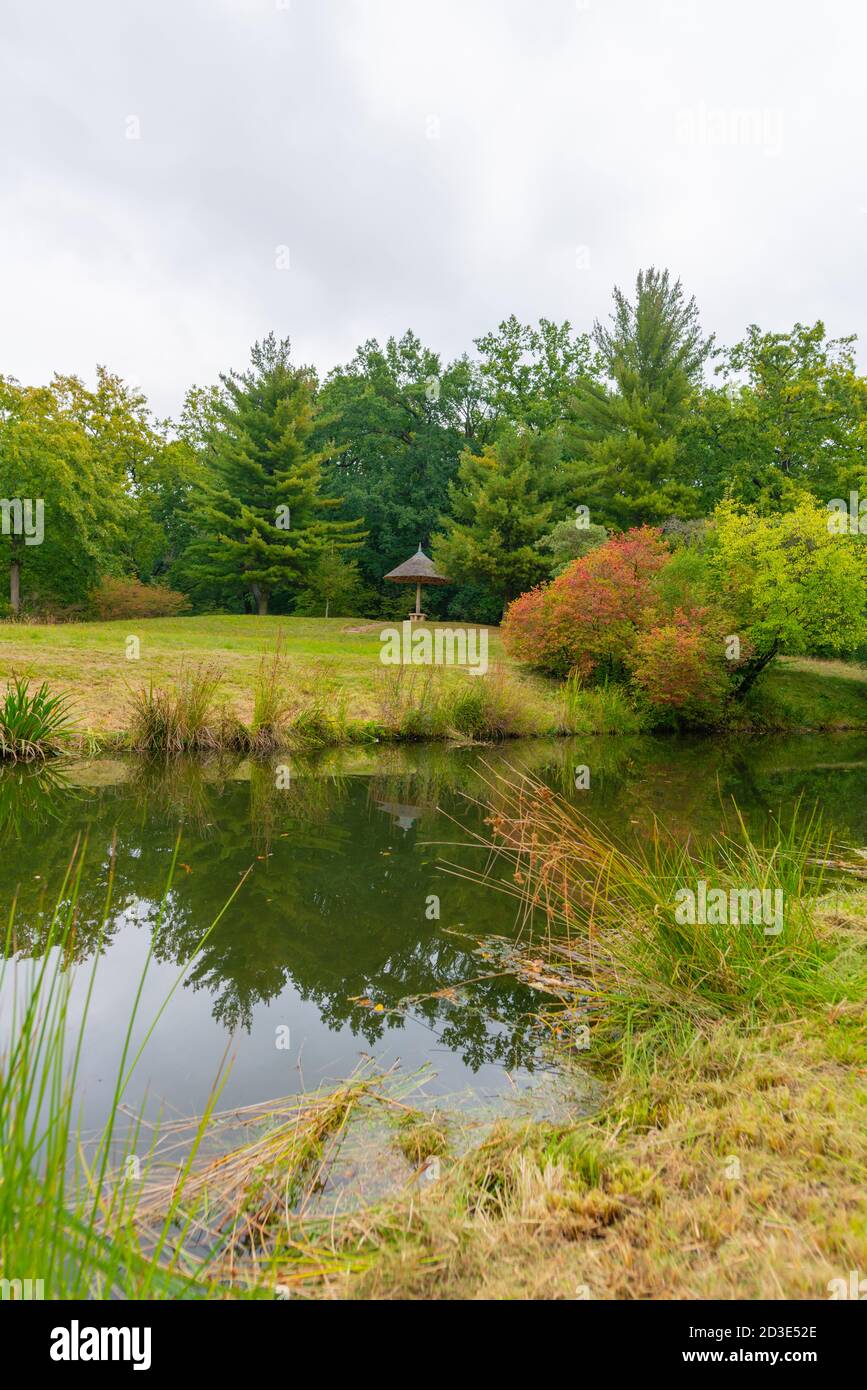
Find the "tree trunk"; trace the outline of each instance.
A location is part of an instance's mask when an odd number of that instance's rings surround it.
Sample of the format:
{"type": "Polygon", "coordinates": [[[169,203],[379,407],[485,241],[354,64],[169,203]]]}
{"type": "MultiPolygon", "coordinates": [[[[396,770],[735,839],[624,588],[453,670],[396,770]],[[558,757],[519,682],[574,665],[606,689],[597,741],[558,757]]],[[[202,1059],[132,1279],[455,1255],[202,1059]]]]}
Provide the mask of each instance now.
{"type": "Polygon", "coordinates": [[[13,615],[17,617],[20,612],[20,562],[17,558],[13,557],[10,568],[10,606],[13,615]]]}
{"type": "Polygon", "coordinates": [[[777,654],[780,648],[779,642],[774,642],[771,648],[765,653],[756,656],[747,661],[742,669],[741,679],[735,691],[735,698],[740,701],[753,685],[757,678],[777,654]]]}
{"type": "Polygon", "coordinates": [[[266,616],[268,611],[268,591],[258,584],[251,584],[251,592],[257,607],[257,612],[259,616],[266,616]]]}

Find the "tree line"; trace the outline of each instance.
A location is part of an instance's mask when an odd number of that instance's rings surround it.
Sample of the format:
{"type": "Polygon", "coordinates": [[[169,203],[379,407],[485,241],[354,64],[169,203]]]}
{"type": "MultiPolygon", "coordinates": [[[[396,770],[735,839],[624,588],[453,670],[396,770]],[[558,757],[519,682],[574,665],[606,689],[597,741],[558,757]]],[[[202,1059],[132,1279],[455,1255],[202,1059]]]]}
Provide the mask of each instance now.
{"type": "Polygon", "coordinates": [[[497,622],[507,604],[613,536],[640,526],[662,527],[672,537],[699,528],[722,502],[763,517],[786,514],[811,497],[822,506],[867,487],[867,380],[856,369],[854,336],[830,339],[822,322],[770,333],[753,324],[734,346],[722,347],[701,328],[698,305],[666,270],[640,271],[631,294],[615,288],[610,317],[585,332],[545,319],[526,325],[513,316],[474,341],[474,351],[447,363],[413,333],[361,344],[351,361],[323,375],[293,361],[290,342],[272,334],[253,346],[246,368],[226,371],[216,385],[190,387],[177,421],[158,419],[142,393],[100,365],[92,388],[78,377],[57,375],[44,387],[0,376],[0,545],[8,582],[0,613],[84,616],[187,611],[396,616],[407,603],[382,577],[422,545],[453,584],[428,596],[429,612],[452,619],[497,622]],[[44,503],[44,534],[37,544],[14,504],[27,499],[44,503]]]}

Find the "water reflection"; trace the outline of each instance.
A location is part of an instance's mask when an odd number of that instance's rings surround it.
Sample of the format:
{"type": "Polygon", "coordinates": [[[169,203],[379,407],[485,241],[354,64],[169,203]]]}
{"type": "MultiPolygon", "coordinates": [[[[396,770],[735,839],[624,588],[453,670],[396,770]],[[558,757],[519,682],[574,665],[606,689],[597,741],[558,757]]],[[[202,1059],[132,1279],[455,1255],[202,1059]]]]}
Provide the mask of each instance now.
{"type": "MultiPolygon", "coordinates": [[[[624,837],[649,835],[657,818],[678,836],[713,834],[733,800],[753,826],[803,798],[819,804],[842,840],[867,843],[867,739],[863,734],[731,742],[645,738],[524,743],[497,750],[408,747],[333,751],[312,762],[281,759],[282,777],[272,765],[239,760],[181,761],[102,760],[0,772],[0,889],[5,917],[15,896],[15,948],[26,956],[41,948],[75,838],[87,836],[86,863],[79,894],[75,957],[84,962],[99,948],[112,970],[101,1002],[109,1039],[115,989],[118,1030],[139,944],[146,941],[168,977],[195,955],[185,989],[206,1003],[212,1027],[252,1035],[257,1048],[273,1048],[273,1018],[293,1020],[295,1037],[337,1072],[351,1070],[361,1041],[378,1056],[386,1043],[412,1064],[432,1057],[455,1078],[483,1067],[532,1068],[538,1042],[533,1022],[538,996],[506,976],[487,978],[473,948],[479,936],[514,932],[514,903],[442,870],[442,862],[473,854],[459,844],[484,827],[479,769],[528,768],[624,837]],[[196,955],[203,934],[252,865],[235,902],[196,955]],[[113,852],[115,878],[111,911],[101,946],[98,938],[113,852]],[[180,825],[179,866],[165,904],[161,901],[180,825]],[[575,791],[575,768],[590,767],[590,789],[575,791]],[[440,898],[439,921],[425,915],[431,894],[440,898]]],[[[193,1055],[207,1028],[199,1008],[163,1025],[175,1050],[193,1055]]],[[[254,1071],[263,1078],[275,1063],[260,1049],[254,1071]]],[[[172,1093],[170,1065],[156,1083],[172,1093]]]]}

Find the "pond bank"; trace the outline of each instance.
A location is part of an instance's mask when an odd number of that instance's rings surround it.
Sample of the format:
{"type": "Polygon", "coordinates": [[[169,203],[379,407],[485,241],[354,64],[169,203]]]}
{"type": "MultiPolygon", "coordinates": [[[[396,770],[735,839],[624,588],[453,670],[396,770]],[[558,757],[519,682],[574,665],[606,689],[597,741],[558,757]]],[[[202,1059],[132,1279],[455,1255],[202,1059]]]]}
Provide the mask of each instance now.
{"type": "MultiPolygon", "coordinates": [[[[132,748],[157,751],[218,748],[268,751],[387,741],[491,741],[504,738],[641,732],[648,724],[619,687],[584,689],[569,695],[554,683],[525,670],[506,656],[497,629],[489,628],[490,671],[474,678],[449,667],[384,667],[379,660],[381,624],[340,619],[199,617],[100,623],[44,625],[0,624],[0,678],[23,673],[69,699],[73,724],[66,746],[91,753],[132,748]]],[[[845,662],[778,658],[740,709],[733,709],[726,731],[752,732],[867,728],[867,669],[845,662]]]]}
{"type": "MultiPolygon", "coordinates": [[[[476,1148],[452,1163],[441,1162],[441,1179],[402,1199],[352,1214],[330,1230],[311,1228],[304,1259],[285,1261],[278,1277],[302,1297],[496,1299],[824,1299],[850,1284],[850,1271],[867,1268],[863,1189],[867,1150],[865,1005],[863,993],[832,1008],[808,1009],[752,1027],[729,1020],[701,1030],[672,1025],[667,1045],[642,1059],[624,1044],[618,1071],[601,1114],[574,1124],[502,1125],[476,1148]]],[[[840,956],[867,955],[867,893],[826,906],[823,922],[841,936],[840,956]]]]}
{"type": "MultiPolygon", "coordinates": [[[[93,1031],[80,1050],[75,1117],[99,1134],[142,969],[148,967],[133,1051],[154,1014],[160,1020],[126,1092],[127,1116],[142,1113],[143,1158],[159,1114],[200,1115],[228,1048],[234,1064],[224,1076],[218,1107],[255,1122],[255,1144],[273,1134],[274,1183],[291,1185],[294,1216],[266,1261],[215,1296],[268,1295],[276,1280],[298,1295],[639,1297],[674,1289],[685,1298],[749,1288],[804,1297],[840,1258],[842,1278],[865,1253],[855,1194],[866,1161],[863,1118],[865,894],[846,890],[818,910],[816,938],[781,936],[767,959],[736,952],[712,991],[696,945],[658,978],[695,974],[689,992],[671,1000],[652,970],[629,982],[616,1018],[584,1047],[586,982],[543,923],[530,934],[509,858],[480,878],[494,824],[510,824],[503,782],[530,775],[542,805],[567,805],[604,845],[616,838],[634,856],[654,853],[662,825],[678,854],[722,833],[736,803],[750,843],[760,846],[800,801],[819,807],[842,844],[867,845],[867,737],[842,735],[729,740],[635,737],[546,741],[483,750],[418,744],[328,749],[286,762],[291,776],[278,785],[280,758],[98,759],[0,771],[1,893],[16,905],[12,947],[25,972],[44,948],[76,838],[82,838],[69,953],[80,977],[67,1002],[74,1020],[96,963],[93,1031]],[[553,1067],[568,1082],[554,1106],[537,1106],[553,1067]],[[359,1054],[372,1058],[377,1096],[355,1084],[359,1054]],[[378,1114],[376,1134],[361,1135],[353,1117],[378,1114]],[[355,1182],[365,1162],[390,1182],[355,1182]],[[454,1098],[472,1094],[472,1117],[454,1098]]],[[[248,1140],[232,1161],[246,1212],[262,1213],[258,1158],[248,1140]]],[[[607,895],[622,920],[662,921],[656,912],[631,909],[614,881],[607,895]]],[[[128,1119],[115,1131],[112,1164],[122,1162],[128,1119]]],[[[199,1159],[230,1137],[220,1128],[206,1135],[199,1159]]]]}

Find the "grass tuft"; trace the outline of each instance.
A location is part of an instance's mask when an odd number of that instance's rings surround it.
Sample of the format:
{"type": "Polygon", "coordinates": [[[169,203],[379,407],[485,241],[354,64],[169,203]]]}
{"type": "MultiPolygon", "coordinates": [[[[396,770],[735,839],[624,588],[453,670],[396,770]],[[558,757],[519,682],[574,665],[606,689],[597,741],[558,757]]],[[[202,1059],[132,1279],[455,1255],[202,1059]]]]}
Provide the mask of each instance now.
{"type": "Polygon", "coordinates": [[[45,758],[60,751],[63,736],[68,733],[70,722],[69,702],[65,696],[51,693],[45,681],[32,690],[30,677],[13,675],[7,687],[0,711],[0,759],[15,761],[32,761],[45,758]]]}

